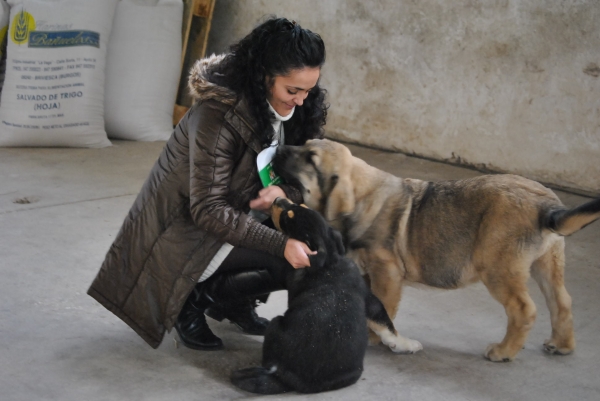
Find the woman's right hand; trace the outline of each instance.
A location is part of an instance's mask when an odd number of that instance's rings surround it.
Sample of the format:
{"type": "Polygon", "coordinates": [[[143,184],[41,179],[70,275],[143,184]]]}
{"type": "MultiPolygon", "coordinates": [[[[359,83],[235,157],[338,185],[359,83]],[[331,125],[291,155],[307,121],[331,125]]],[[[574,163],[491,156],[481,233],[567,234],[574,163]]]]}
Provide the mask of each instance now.
{"type": "Polygon", "coordinates": [[[313,255],[317,254],[317,251],[311,251],[306,244],[300,241],[290,238],[289,238],[286,244],[284,252],[284,257],[295,269],[302,268],[310,266],[310,261],[307,255],[313,255]]]}

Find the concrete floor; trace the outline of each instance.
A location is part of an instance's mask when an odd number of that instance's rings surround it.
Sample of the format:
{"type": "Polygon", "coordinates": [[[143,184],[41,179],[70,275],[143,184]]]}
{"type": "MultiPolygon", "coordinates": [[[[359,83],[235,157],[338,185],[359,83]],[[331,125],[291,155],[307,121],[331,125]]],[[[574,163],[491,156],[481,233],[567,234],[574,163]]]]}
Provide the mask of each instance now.
{"type": "MultiPolygon", "coordinates": [[[[356,385],[337,391],[315,395],[289,394],[259,398],[235,389],[228,381],[231,370],[259,364],[262,338],[243,335],[228,323],[209,322],[226,344],[226,350],[209,353],[174,347],[171,332],[157,350],[151,349],[127,326],[85,294],[137,192],[164,144],[115,141],[113,147],[101,149],[0,149],[0,292],[0,387],[2,400],[53,400],[70,401],[93,400],[279,400],[600,400],[600,222],[590,226],[567,239],[567,287],[572,297],[578,349],[570,356],[549,356],[542,351],[541,344],[550,334],[549,314],[539,290],[531,283],[532,296],[538,307],[538,319],[524,348],[513,363],[494,364],[481,357],[487,344],[502,339],[506,322],[502,307],[491,298],[481,283],[458,291],[407,289],[395,323],[402,334],[421,341],[425,350],[410,356],[396,355],[383,347],[368,348],[363,376],[356,385]]],[[[432,180],[470,177],[479,173],[448,165],[352,146],[353,152],[370,163],[401,176],[432,180]]],[[[259,314],[270,318],[285,311],[285,292],[277,292],[259,310],[259,314]]],[[[559,192],[566,205],[577,205],[587,198],[559,192]]]]}

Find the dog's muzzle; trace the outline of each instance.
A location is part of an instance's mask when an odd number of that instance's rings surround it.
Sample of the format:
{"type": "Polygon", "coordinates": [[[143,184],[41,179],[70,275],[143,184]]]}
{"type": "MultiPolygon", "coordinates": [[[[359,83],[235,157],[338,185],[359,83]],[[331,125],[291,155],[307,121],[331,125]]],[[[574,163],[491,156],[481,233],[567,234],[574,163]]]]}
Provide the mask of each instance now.
{"type": "Polygon", "coordinates": [[[281,215],[289,209],[293,204],[289,199],[281,197],[277,197],[273,202],[271,206],[271,218],[276,228],[281,231],[280,220],[281,215]]]}

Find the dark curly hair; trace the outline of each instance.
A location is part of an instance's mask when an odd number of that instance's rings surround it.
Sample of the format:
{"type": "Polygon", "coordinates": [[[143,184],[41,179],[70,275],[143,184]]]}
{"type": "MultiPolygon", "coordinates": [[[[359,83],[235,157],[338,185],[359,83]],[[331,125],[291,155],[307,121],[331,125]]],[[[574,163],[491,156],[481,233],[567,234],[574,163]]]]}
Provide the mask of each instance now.
{"type": "MultiPolygon", "coordinates": [[[[220,77],[218,84],[227,87],[247,99],[251,112],[257,123],[256,132],[263,146],[268,146],[272,141],[274,133],[271,122],[272,114],[268,109],[267,95],[270,88],[268,83],[276,76],[287,76],[293,69],[312,68],[321,68],[325,61],[325,47],[323,41],[319,35],[301,27],[297,22],[283,18],[269,17],[238,42],[230,46],[229,52],[213,73],[220,77]]],[[[302,106],[297,107],[291,119],[285,123],[286,143],[299,144],[307,139],[323,137],[323,127],[326,123],[327,107],[325,100],[326,91],[317,84],[309,93],[302,106]]]]}

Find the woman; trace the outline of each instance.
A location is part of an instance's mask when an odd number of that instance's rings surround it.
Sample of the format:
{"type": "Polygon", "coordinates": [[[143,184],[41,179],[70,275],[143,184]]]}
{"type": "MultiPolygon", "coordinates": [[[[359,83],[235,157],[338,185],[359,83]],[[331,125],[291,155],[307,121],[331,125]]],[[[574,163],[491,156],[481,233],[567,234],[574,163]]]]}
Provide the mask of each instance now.
{"type": "Polygon", "coordinates": [[[254,310],[255,302],[273,291],[283,289],[289,272],[309,265],[308,256],[311,252],[305,244],[287,237],[260,221],[276,197],[283,196],[302,203],[300,191],[292,186],[281,184],[263,188],[257,169],[257,155],[268,156],[279,143],[298,145],[311,138],[322,138],[326,116],[325,94],[318,84],[321,67],[325,60],[325,46],[318,35],[286,19],[272,18],[261,24],[222,56],[214,56],[198,61],[190,74],[189,87],[197,101],[178,124],[142,188],[88,293],[129,325],[155,349],[160,344],[166,330],[175,327],[183,344],[193,349],[210,350],[223,348],[221,340],[212,333],[206,322],[204,313],[220,320],[227,318],[248,333],[263,334],[268,321],[257,316],[254,310]]]}

